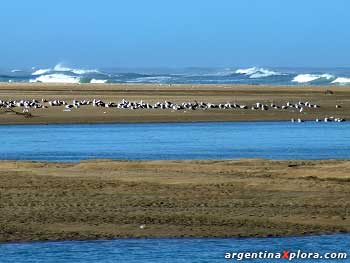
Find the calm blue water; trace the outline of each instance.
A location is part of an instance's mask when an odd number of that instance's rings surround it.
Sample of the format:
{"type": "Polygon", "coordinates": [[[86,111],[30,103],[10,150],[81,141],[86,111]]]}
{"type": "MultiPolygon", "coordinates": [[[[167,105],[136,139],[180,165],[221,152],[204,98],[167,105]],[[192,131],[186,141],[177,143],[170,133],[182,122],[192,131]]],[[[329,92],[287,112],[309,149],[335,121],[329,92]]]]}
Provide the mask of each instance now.
{"type": "Polygon", "coordinates": [[[0,126],[0,159],[63,161],[78,161],[84,159],[100,158],[121,159],[211,159],[248,158],[291,159],[325,159],[332,158],[337,159],[350,158],[350,123],[324,123],[306,122],[301,124],[286,122],[222,122],[220,123],[174,123],[152,124],[112,124],[90,125],[6,125],[0,126]]]}
{"type": "Polygon", "coordinates": [[[280,262],[302,262],[306,263],[313,262],[318,263],[341,262],[349,262],[350,254],[350,235],[331,235],[327,236],[296,237],[282,238],[261,238],[199,239],[121,239],[106,241],[80,241],[48,242],[9,244],[0,244],[0,263],[27,263],[31,262],[42,263],[78,263],[82,262],[87,263],[97,262],[108,263],[125,262],[132,263],[141,262],[152,263],[162,263],[171,262],[176,263],[207,262],[214,263],[218,262],[265,262],[269,263],[280,262]],[[348,253],[347,259],[319,259],[315,260],[305,259],[294,259],[290,261],[285,259],[276,260],[268,259],[253,260],[244,259],[241,261],[234,259],[224,259],[225,252],[277,252],[282,253],[285,249],[293,253],[297,251],[319,253],[324,257],[324,253],[348,253]]]}

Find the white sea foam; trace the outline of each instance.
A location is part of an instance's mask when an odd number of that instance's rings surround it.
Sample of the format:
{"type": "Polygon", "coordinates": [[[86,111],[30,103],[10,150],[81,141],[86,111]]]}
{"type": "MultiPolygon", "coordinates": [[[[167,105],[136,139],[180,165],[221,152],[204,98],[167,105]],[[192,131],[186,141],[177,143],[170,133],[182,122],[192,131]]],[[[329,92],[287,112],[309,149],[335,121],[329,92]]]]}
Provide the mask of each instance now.
{"type": "Polygon", "coordinates": [[[51,68],[41,69],[35,70],[32,74],[33,76],[37,76],[55,72],[61,73],[59,72],[68,72],[73,73],[77,75],[81,75],[95,73],[101,73],[96,69],[80,69],[67,67],[60,63],[51,68]]]}
{"type": "Polygon", "coordinates": [[[50,72],[51,72],[52,69],[39,69],[35,71],[31,74],[34,76],[36,76],[46,74],[50,72]]]}
{"type": "Polygon", "coordinates": [[[107,80],[93,79],[91,79],[90,83],[97,84],[102,84],[107,82],[107,80]]]}
{"type": "Polygon", "coordinates": [[[336,79],[332,81],[332,83],[337,84],[341,84],[345,85],[346,84],[350,84],[350,78],[343,77],[340,77],[336,78],[336,79]]]}
{"type": "Polygon", "coordinates": [[[330,80],[334,78],[334,76],[330,74],[299,74],[293,78],[292,82],[305,83],[311,82],[320,79],[325,79],[330,80]]]}
{"type": "Polygon", "coordinates": [[[21,72],[23,71],[18,69],[15,69],[11,70],[11,73],[21,72]]]}
{"type": "Polygon", "coordinates": [[[250,68],[242,69],[238,69],[234,72],[238,74],[242,74],[249,75],[255,73],[257,69],[256,67],[252,67],[250,68]]]}
{"type": "Polygon", "coordinates": [[[99,73],[99,71],[95,69],[79,69],[71,68],[64,66],[60,63],[53,68],[54,71],[63,72],[71,72],[75,74],[80,75],[92,73],[99,73]]]}
{"type": "Polygon", "coordinates": [[[243,69],[238,69],[234,72],[237,74],[243,74],[249,76],[249,78],[261,78],[278,75],[283,75],[283,73],[277,72],[262,68],[253,67],[249,68],[243,69]]]}
{"type": "Polygon", "coordinates": [[[56,74],[41,75],[38,77],[34,79],[31,79],[30,82],[34,82],[51,83],[78,83],[80,82],[80,78],[79,77],[64,75],[66,74],[62,74],[54,73],[56,74]]]}

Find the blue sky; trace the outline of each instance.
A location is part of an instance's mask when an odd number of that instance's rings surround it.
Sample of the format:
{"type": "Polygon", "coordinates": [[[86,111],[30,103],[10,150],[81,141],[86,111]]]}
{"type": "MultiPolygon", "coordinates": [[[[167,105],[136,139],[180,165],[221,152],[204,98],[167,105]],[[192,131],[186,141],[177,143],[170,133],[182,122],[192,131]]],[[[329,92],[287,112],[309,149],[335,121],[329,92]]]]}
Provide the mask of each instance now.
{"type": "Polygon", "coordinates": [[[191,66],[206,67],[252,66],[319,67],[350,67],[350,21],[349,17],[350,1],[346,0],[185,0],[168,1],[158,0],[2,0],[0,14],[0,67],[11,67],[47,66],[62,62],[68,65],[92,67],[187,67],[191,66]]]}

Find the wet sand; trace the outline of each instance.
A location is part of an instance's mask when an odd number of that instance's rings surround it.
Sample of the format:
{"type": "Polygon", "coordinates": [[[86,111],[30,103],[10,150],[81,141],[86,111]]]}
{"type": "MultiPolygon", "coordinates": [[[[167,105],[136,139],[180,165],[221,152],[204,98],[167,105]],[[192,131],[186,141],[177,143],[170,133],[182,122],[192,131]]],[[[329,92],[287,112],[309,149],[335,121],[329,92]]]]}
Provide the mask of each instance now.
{"type": "MultiPolygon", "coordinates": [[[[75,99],[80,100],[98,98],[107,101],[120,101],[124,98],[130,101],[146,101],[150,103],[167,100],[176,103],[200,101],[215,103],[233,102],[250,105],[257,102],[283,104],[287,102],[309,101],[321,105],[319,109],[306,109],[301,114],[297,109],[281,110],[256,111],[239,109],[225,110],[216,109],[204,110],[182,110],[178,111],[157,109],[137,110],[110,108],[94,108],[90,106],[86,106],[66,112],[63,111],[64,107],[50,107],[46,109],[31,109],[32,118],[26,118],[22,115],[0,109],[0,124],[30,124],[39,123],[43,124],[58,123],[110,123],[133,122],[176,122],[199,121],[250,121],[287,120],[300,118],[304,120],[312,120],[332,116],[350,120],[350,86],[273,86],[253,85],[249,86],[237,85],[173,85],[141,84],[83,84],[79,85],[71,84],[35,84],[1,83],[0,88],[0,99],[7,100],[34,99],[41,100],[42,98],[50,100],[57,99],[71,101],[75,99]],[[333,94],[324,94],[327,89],[332,90],[333,94]],[[341,109],[334,106],[340,105],[341,109]]],[[[21,108],[14,108],[20,112],[21,108]]]]}
{"type": "Polygon", "coordinates": [[[0,161],[0,241],[59,240],[71,240],[128,237],[222,237],[245,236],[274,236],[350,232],[350,161],[272,161],[255,159],[251,160],[205,161],[112,161],[100,160],[75,163],[60,163],[0,161]]]}

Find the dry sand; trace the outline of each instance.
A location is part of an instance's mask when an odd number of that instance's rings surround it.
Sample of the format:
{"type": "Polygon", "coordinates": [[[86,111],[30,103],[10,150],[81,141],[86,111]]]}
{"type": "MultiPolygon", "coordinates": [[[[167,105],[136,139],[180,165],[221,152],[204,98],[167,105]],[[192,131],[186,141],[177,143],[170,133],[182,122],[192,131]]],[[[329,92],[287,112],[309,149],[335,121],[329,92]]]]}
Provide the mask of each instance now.
{"type": "Polygon", "coordinates": [[[44,99],[78,100],[98,98],[107,101],[120,101],[124,98],[133,101],[142,100],[153,103],[167,100],[176,103],[181,103],[187,101],[202,101],[216,103],[236,102],[250,105],[257,102],[284,104],[288,101],[294,102],[307,101],[318,104],[322,107],[318,109],[306,109],[301,113],[294,109],[285,111],[279,110],[258,111],[246,110],[224,110],[214,109],[210,110],[178,111],[155,109],[149,110],[124,110],[113,108],[94,108],[90,106],[85,106],[79,109],[73,109],[69,112],[63,112],[64,107],[57,107],[45,109],[34,109],[30,112],[35,117],[29,118],[0,110],[0,123],[4,124],[47,123],[102,123],[125,122],[165,122],[208,121],[237,121],[288,120],[292,118],[301,118],[305,120],[311,120],[333,116],[350,120],[350,87],[346,86],[269,86],[257,85],[253,86],[227,85],[181,85],[131,84],[102,84],[98,85],[90,84],[33,84],[4,83],[0,85],[0,99],[44,99]],[[324,93],[328,88],[335,93],[329,96],[324,93]],[[336,109],[335,105],[341,105],[341,108],[336,109]]]}
{"type": "Polygon", "coordinates": [[[0,161],[0,241],[49,240],[69,240],[126,237],[220,237],[245,236],[272,236],[346,232],[350,232],[350,161],[275,161],[261,160],[207,161],[106,161],[100,160],[77,163],[56,163],[0,161]]]}

